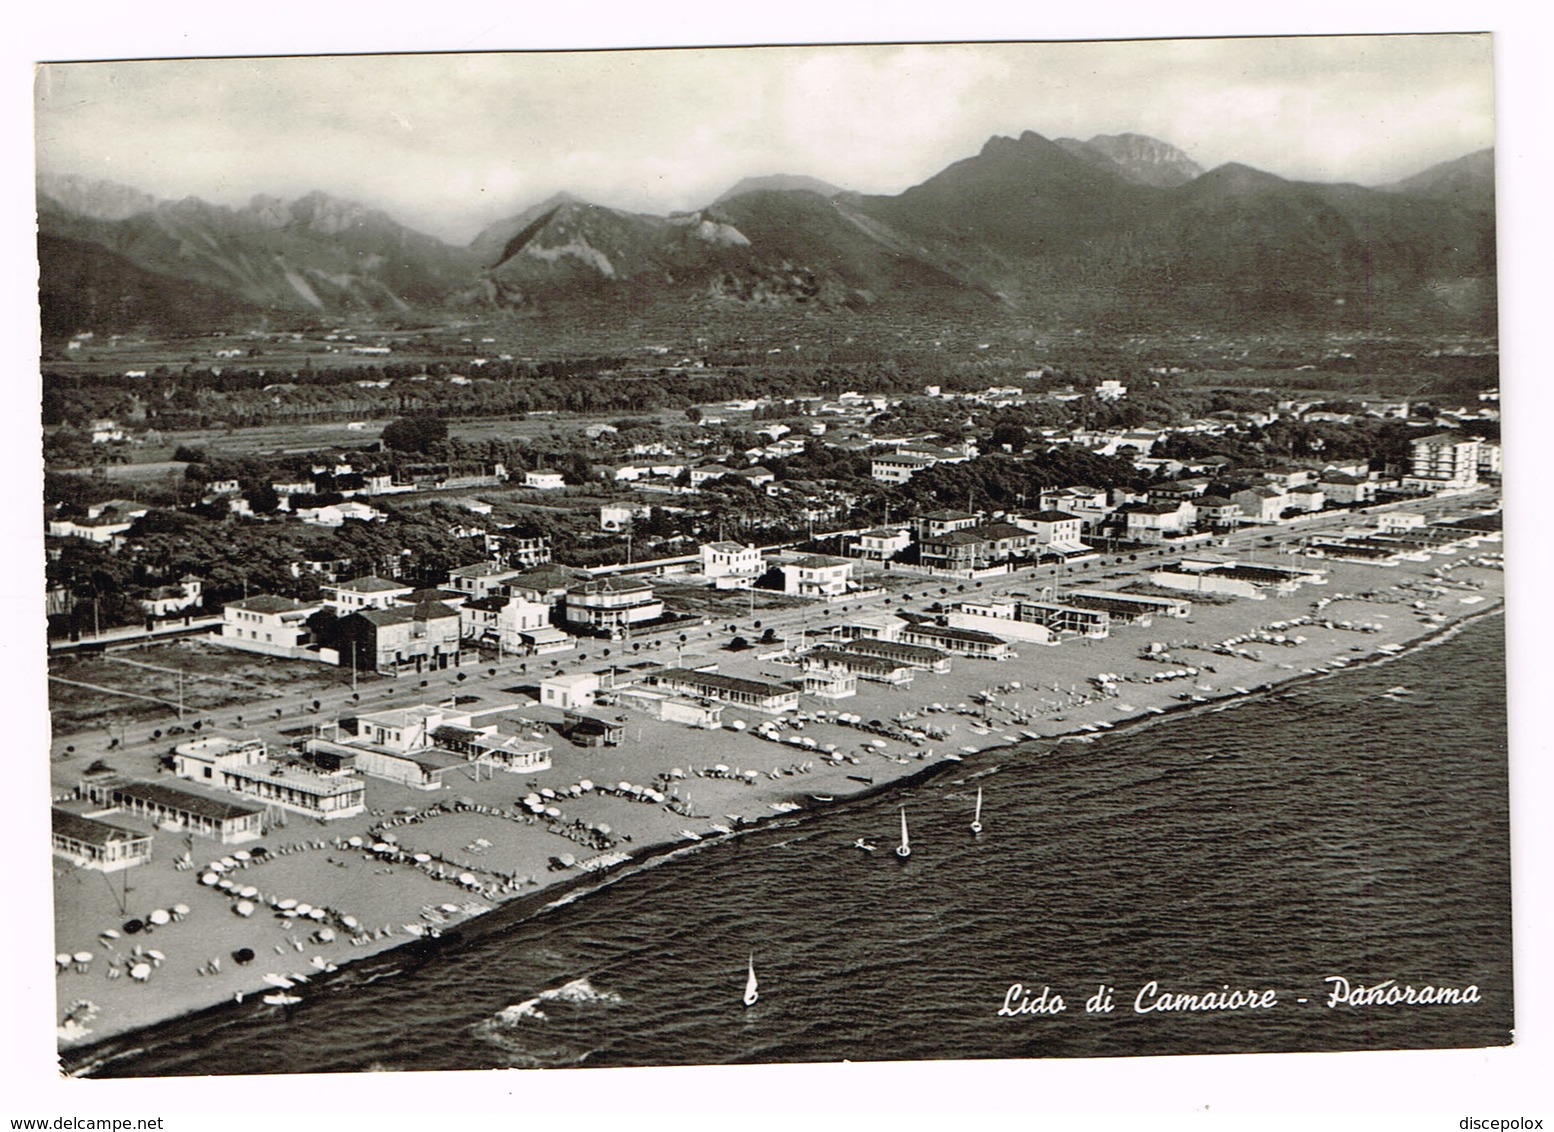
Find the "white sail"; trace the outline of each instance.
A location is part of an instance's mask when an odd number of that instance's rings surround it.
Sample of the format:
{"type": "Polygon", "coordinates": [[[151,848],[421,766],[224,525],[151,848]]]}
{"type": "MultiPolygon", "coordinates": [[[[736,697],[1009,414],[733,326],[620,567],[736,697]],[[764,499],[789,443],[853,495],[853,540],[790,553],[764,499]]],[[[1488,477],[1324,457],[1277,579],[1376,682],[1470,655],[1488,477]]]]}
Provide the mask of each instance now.
{"type": "Polygon", "coordinates": [[[753,966],[753,956],[751,956],[749,963],[747,981],[743,999],[744,1005],[748,1007],[754,1005],[758,999],[757,981],[753,966]]]}

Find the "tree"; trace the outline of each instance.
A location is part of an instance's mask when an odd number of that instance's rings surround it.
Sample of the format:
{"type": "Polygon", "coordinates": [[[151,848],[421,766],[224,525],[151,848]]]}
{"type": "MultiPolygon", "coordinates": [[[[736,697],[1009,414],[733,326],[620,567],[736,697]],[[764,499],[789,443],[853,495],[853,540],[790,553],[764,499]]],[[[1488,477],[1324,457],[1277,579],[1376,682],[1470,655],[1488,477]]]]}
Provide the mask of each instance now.
{"type": "Polygon", "coordinates": [[[428,453],[437,445],[446,443],[448,439],[448,429],[446,421],[429,413],[421,412],[397,419],[384,428],[381,439],[388,448],[399,451],[418,453],[428,453]]]}

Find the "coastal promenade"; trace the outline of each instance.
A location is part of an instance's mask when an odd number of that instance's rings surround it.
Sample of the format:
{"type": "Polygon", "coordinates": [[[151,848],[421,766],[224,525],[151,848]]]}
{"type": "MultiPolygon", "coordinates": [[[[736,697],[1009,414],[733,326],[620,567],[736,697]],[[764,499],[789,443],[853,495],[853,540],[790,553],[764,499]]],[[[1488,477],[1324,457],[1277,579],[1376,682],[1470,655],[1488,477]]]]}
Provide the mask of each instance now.
{"type": "MultiPolygon", "coordinates": [[[[334,966],[441,932],[449,935],[500,904],[580,877],[579,868],[552,869],[556,858],[586,861],[592,853],[561,833],[573,819],[611,829],[618,854],[636,854],[663,845],[709,843],[793,806],[816,807],[949,764],[1039,757],[1042,740],[1085,739],[1137,719],[1203,710],[1287,680],[1316,677],[1388,653],[1501,603],[1503,573],[1472,561],[1500,549],[1497,543],[1389,568],[1276,556],[1260,531],[1218,550],[1264,561],[1323,567],[1327,582],[1263,600],[1198,601],[1186,621],[1163,617],[1148,625],[1114,626],[1108,639],[1070,639],[1055,648],[1022,644],[1009,662],[957,659],[948,674],[921,673],[907,686],[860,683],[858,696],[822,706],[943,735],[928,740],[888,739],[818,714],[807,700],[809,720],[774,742],[753,734],[763,715],[726,709],[723,730],[695,730],[629,714],[622,746],[584,750],[556,740],[553,769],[534,775],[473,772],[439,792],[425,792],[369,779],[368,813],[326,826],[295,816],[262,839],[267,853],[223,870],[235,886],[255,889],[253,914],[236,914],[237,899],[201,881],[205,866],[231,850],[206,840],[159,832],[152,863],[107,877],[55,863],[56,948],[61,954],[92,953],[90,962],[67,964],[57,976],[60,1013],[83,999],[94,1005],[65,1047],[89,1043],[199,1009],[274,991],[273,975],[295,982],[303,995],[334,966]],[[289,900],[328,910],[331,924],[349,916],[357,931],[320,931],[318,922],[279,915],[273,905],[289,900]],[[124,934],[123,923],[182,903],[190,911],[147,936],[124,934]],[[532,820],[518,800],[540,788],[553,790],[563,821],[532,820]],[[136,948],[159,953],[145,981],[108,975],[136,948]],[[669,802],[643,801],[617,788],[620,782],[660,787],[669,802]],[[231,957],[246,947],[255,957],[244,965],[231,957]],[[186,850],[195,868],[174,867],[186,850]],[[1160,678],[1191,667],[1193,676],[1160,678]]],[[[263,701],[259,708],[281,716],[253,730],[273,742],[311,722],[350,710],[480,696],[479,707],[531,712],[534,672],[520,676],[511,662],[466,667],[466,681],[452,674],[357,689],[263,701]]],[[[52,777],[56,792],[68,790],[105,750],[98,734],[57,739],[52,777]]],[[[169,743],[153,744],[138,728],[108,757],[116,771],[151,778],[169,743]]],[[[1067,584],[1115,588],[1162,559],[1143,554],[1134,562],[1108,558],[1067,584]]],[[[728,674],[775,677],[796,672],[750,652],[715,654],[728,674]]],[[[922,609],[940,597],[918,578],[868,607],[922,609]]],[[[979,595],[1051,585],[1045,571],[1024,571],[975,590],[979,595]]],[[[763,617],[764,624],[820,626],[836,614],[818,608],[763,617]]],[[[600,649],[584,646],[589,659],[563,658],[567,669],[598,667],[600,649]]],[[[233,709],[211,718],[210,730],[232,732],[233,709]]],[[[894,831],[870,828],[856,834],[889,845],[894,831]]],[[[714,625],[715,635],[687,646],[709,651],[728,628],[714,625]]]]}

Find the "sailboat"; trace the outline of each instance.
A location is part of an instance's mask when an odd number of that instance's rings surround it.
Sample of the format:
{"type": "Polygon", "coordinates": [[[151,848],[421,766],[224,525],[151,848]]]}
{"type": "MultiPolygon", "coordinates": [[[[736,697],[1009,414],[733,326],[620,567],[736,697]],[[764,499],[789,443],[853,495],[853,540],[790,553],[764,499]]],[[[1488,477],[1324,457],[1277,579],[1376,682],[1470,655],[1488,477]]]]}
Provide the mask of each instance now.
{"type": "Polygon", "coordinates": [[[970,826],[971,831],[974,835],[979,834],[982,830],[982,824],[980,821],[980,814],[982,806],[982,789],[979,785],[977,793],[976,805],[974,819],[970,826]]]}
{"type": "Polygon", "coordinates": [[[895,850],[897,856],[903,860],[909,857],[911,853],[904,807],[901,809],[901,842],[895,850]]]}
{"type": "Polygon", "coordinates": [[[743,997],[744,1006],[748,1008],[754,1005],[758,999],[758,985],[753,966],[753,954],[749,961],[747,981],[743,997]]]}

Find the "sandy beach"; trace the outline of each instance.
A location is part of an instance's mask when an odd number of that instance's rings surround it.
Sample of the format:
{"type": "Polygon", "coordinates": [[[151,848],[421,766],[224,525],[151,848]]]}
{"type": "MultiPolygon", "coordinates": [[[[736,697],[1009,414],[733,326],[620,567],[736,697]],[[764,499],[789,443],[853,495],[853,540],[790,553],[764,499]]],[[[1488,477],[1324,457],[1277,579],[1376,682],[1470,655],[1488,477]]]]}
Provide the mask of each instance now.
{"type": "MultiPolygon", "coordinates": [[[[431,793],[367,779],[368,813],[326,825],[296,816],[255,844],[230,846],[160,831],[150,864],[107,876],[54,861],[56,951],[59,1014],[76,1020],[59,1035],[67,1061],[89,1053],[91,1044],[203,1008],[279,992],[302,995],[347,963],[408,943],[449,942],[497,907],[629,868],[628,856],[714,841],[778,813],[819,806],[965,760],[982,766],[989,751],[1036,739],[1092,737],[1126,722],[1181,711],[1212,710],[1226,700],[1387,655],[1463,620],[1502,607],[1499,537],[1392,567],[1281,557],[1279,562],[1325,571],[1323,582],[1265,599],[1194,600],[1190,617],[1114,626],[1107,639],[1071,638],[1054,647],[1017,643],[1017,657],[1001,662],[956,658],[948,674],[921,672],[906,686],[859,682],[857,696],[833,702],[806,697],[775,743],[754,733],[767,716],[729,707],[720,730],[696,730],[630,713],[620,747],[584,749],[557,739],[551,769],[534,775],[486,772],[431,793]],[[831,718],[837,711],[894,725],[893,738],[831,718]],[[123,925],[166,910],[167,922],[130,934],[123,925]],[[542,789],[551,814],[535,815],[521,800],[542,789]],[[175,866],[186,847],[195,867],[175,866]]],[[[798,670],[752,651],[716,654],[722,673],[791,679],[798,670]]],[[[114,753],[114,770],[154,779],[166,742],[114,753]]],[[[506,673],[481,704],[545,719],[506,673]]],[[[96,753],[82,752],[52,765],[54,793],[68,793],[96,753]]],[[[1084,588],[1120,588],[1147,566],[1119,567],[1084,578],[1084,588]]],[[[892,608],[926,609],[929,586],[918,578],[897,591],[917,597],[892,608]]],[[[1035,591],[1031,577],[1016,574],[981,592],[1035,591]]],[[[430,692],[406,686],[382,706],[422,703],[430,692]]],[[[857,831],[883,848],[894,844],[895,830],[857,831]]],[[[826,609],[805,614],[810,628],[828,623],[826,609]]]]}

